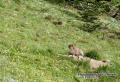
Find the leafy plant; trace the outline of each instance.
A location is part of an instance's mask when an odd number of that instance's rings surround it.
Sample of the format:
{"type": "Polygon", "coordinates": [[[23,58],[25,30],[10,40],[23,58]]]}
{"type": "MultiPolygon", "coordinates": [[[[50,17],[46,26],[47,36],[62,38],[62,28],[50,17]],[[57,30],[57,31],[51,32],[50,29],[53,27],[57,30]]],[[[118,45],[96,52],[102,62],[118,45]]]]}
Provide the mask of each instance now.
{"type": "Polygon", "coordinates": [[[85,56],[89,57],[90,58],[96,59],[97,60],[101,59],[99,53],[98,55],[97,51],[93,50],[91,51],[86,53],[85,56]]]}

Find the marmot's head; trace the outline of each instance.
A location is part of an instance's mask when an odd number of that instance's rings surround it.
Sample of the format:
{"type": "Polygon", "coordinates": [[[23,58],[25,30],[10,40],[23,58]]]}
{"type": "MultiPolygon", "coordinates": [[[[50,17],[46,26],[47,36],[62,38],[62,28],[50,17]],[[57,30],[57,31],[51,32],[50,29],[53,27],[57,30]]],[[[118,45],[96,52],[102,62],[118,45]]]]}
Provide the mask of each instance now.
{"type": "Polygon", "coordinates": [[[75,45],[73,44],[69,44],[68,47],[69,49],[74,48],[75,45]]]}

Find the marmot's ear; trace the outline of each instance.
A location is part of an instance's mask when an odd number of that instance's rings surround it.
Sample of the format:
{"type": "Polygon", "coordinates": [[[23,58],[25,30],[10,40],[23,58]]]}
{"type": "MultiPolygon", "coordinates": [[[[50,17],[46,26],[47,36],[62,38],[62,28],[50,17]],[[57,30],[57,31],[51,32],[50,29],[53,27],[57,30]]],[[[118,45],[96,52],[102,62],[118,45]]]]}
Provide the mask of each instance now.
{"type": "Polygon", "coordinates": [[[73,44],[69,44],[68,46],[69,48],[75,46],[73,44]]]}
{"type": "Polygon", "coordinates": [[[110,63],[110,60],[102,60],[102,62],[106,62],[110,63]]]}
{"type": "Polygon", "coordinates": [[[108,62],[106,60],[102,60],[102,62],[108,62]]]}

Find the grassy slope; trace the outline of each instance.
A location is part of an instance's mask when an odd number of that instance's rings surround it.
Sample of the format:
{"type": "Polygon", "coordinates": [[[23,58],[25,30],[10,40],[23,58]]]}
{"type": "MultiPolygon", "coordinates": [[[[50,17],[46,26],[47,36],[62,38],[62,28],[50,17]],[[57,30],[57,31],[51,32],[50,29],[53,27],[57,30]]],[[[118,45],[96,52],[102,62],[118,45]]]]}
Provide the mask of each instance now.
{"type": "MultiPolygon", "coordinates": [[[[60,6],[47,2],[43,0],[20,0],[22,1],[20,4],[19,0],[1,0],[0,3],[0,80],[4,82],[11,82],[9,81],[15,79],[21,82],[44,82],[42,81],[47,80],[51,79],[51,80],[56,82],[60,82],[60,80],[64,80],[66,82],[79,82],[77,78],[75,78],[75,75],[77,71],[82,72],[89,72],[88,68],[85,68],[84,62],[81,66],[78,67],[78,63],[74,61],[63,56],[63,55],[67,55],[67,45],[70,43],[75,43],[80,47],[86,52],[91,50],[95,50],[100,54],[102,58],[106,59],[110,59],[112,61],[116,63],[120,63],[120,50],[119,52],[120,46],[120,41],[118,40],[101,40],[99,39],[94,35],[83,31],[76,27],[80,27],[82,23],[80,20],[77,20],[77,16],[79,16],[75,9],[69,7],[69,8],[64,9],[64,7],[60,6]],[[52,15],[54,19],[52,20],[59,20],[63,21],[64,25],[62,26],[56,26],[50,21],[44,18],[48,15],[52,15]]],[[[120,68],[119,64],[115,64],[112,68],[108,69],[111,71],[114,72],[120,73],[119,66],[120,68]]],[[[103,82],[102,79],[106,82],[115,81],[119,80],[120,76],[116,79],[112,78],[107,79],[103,78],[98,81],[103,82]]],[[[115,25],[110,28],[114,28],[116,24],[116,26],[120,25],[120,23],[118,22],[114,24],[113,21],[108,19],[103,20],[106,21],[110,22],[115,25]]],[[[82,82],[87,82],[87,80],[82,79],[78,79],[82,82]]]]}

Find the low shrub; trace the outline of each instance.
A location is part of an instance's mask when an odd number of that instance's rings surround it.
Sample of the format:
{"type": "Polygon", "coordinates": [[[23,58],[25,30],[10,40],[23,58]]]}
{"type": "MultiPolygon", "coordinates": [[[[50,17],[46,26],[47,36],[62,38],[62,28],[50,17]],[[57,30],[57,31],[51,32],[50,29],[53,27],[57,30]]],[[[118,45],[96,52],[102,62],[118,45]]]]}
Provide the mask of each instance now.
{"type": "Polygon", "coordinates": [[[97,51],[93,50],[88,52],[84,55],[87,57],[98,60],[101,59],[99,53],[98,55],[97,51]]]}

